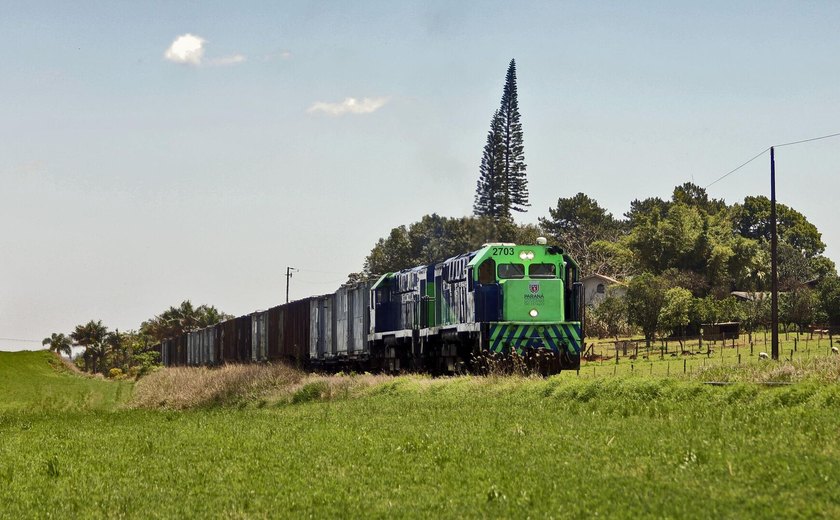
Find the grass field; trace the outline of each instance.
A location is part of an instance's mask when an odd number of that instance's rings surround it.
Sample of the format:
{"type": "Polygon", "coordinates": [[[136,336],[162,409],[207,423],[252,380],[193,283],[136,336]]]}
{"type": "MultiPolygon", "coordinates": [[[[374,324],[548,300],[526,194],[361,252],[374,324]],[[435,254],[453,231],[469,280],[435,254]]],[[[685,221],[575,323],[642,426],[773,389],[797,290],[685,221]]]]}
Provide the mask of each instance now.
{"type": "MultiPolygon", "coordinates": [[[[633,338],[638,349],[619,350],[619,358],[616,364],[615,341],[608,339],[586,341],[594,345],[593,353],[599,358],[591,361],[583,361],[580,372],[581,377],[606,377],[632,374],[665,377],[703,373],[709,369],[721,367],[734,368],[768,363],[758,358],[761,351],[770,354],[771,348],[769,334],[758,333],[752,336],[752,344],[746,334],[735,340],[700,343],[696,338],[686,341],[681,348],[678,341],[654,342],[648,352],[642,337],[633,338]]],[[[780,359],[796,363],[803,363],[831,355],[831,346],[840,346],[827,336],[787,333],[780,335],[780,359]]]]}
{"type": "MultiPolygon", "coordinates": [[[[840,384],[821,382],[839,370],[835,359],[815,369],[822,374],[788,386],[768,388],[746,382],[716,388],[691,379],[633,376],[590,378],[567,375],[547,379],[462,377],[436,380],[415,376],[277,379],[285,391],[266,385],[263,398],[257,400],[253,384],[241,398],[229,395],[218,404],[181,411],[125,407],[128,385],[58,373],[41,353],[10,363],[15,354],[0,354],[0,394],[6,402],[0,415],[0,517],[211,517],[234,518],[305,517],[592,517],[764,518],[840,516],[840,384]],[[48,398],[74,395],[97,406],[48,405],[48,398]]],[[[140,382],[133,393],[152,392],[163,379],[140,382]]]]}

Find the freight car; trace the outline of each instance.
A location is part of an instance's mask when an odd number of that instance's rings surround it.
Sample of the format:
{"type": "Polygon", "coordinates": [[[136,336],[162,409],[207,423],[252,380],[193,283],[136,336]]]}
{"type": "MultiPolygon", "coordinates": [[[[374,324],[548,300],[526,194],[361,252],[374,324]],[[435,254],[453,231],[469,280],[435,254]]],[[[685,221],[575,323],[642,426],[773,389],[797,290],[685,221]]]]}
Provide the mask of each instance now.
{"type": "Polygon", "coordinates": [[[385,274],[375,281],[340,287],[335,293],[311,297],[243,316],[161,342],[161,358],[165,366],[278,361],[290,362],[305,368],[343,370],[419,370],[441,373],[479,368],[490,357],[503,357],[513,352],[526,359],[538,361],[541,370],[550,373],[579,368],[582,341],[582,294],[577,263],[558,247],[548,245],[542,237],[530,246],[507,243],[487,244],[480,249],[436,263],[385,274]]]}

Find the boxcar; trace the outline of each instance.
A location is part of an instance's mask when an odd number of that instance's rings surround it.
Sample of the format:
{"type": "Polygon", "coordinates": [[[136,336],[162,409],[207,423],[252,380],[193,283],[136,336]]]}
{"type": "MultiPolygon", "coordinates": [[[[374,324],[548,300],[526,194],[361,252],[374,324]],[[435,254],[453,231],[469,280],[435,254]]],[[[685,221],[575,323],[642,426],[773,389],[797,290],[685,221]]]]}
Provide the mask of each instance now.
{"type": "Polygon", "coordinates": [[[251,314],[252,337],[251,338],[251,355],[250,360],[253,362],[262,362],[268,360],[268,311],[258,311],[251,314]]]}
{"type": "Polygon", "coordinates": [[[309,363],[311,326],[311,298],[307,298],[282,305],[282,325],[279,336],[279,354],[281,359],[288,360],[298,365],[305,365],[309,363]]]}
{"type": "Polygon", "coordinates": [[[332,314],[334,295],[329,294],[310,298],[310,336],[309,355],[310,361],[324,361],[334,357],[333,329],[334,327],[332,314]]]}

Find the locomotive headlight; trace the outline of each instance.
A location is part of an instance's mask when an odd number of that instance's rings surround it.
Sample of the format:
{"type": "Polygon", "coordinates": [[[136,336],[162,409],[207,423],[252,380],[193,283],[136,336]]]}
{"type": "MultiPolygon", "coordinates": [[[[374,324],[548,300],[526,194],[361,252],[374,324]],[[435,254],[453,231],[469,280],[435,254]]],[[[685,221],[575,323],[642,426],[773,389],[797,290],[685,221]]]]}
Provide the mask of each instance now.
{"type": "Polygon", "coordinates": [[[520,259],[525,260],[529,260],[533,259],[535,255],[532,251],[521,251],[519,255],[520,259]]]}
{"type": "Polygon", "coordinates": [[[531,309],[529,312],[529,314],[531,317],[536,318],[538,315],[538,311],[535,309],[531,309]]]}

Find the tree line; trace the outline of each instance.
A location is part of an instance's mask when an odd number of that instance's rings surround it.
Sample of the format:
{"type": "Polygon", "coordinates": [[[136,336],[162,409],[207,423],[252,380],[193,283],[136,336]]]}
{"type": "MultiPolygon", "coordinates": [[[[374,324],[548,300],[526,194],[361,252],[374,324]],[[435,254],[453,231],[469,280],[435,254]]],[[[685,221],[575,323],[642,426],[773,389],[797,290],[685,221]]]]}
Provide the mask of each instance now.
{"type": "MultiPolygon", "coordinates": [[[[389,235],[378,240],[365,260],[363,272],[354,274],[354,279],[368,278],[410,267],[432,263],[479,247],[486,242],[534,243],[537,236],[544,235],[578,261],[583,275],[602,274],[627,283],[626,297],[609,297],[589,312],[589,334],[611,336],[634,329],[642,331],[650,342],[654,337],[696,331],[700,322],[739,321],[748,329],[769,324],[770,256],[769,200],[762,196],[746,196],[743,201],[729,206],[722,200],[709,198],[704,189],[689,182],[676,187],[668,201],[657,197],[631,201],[623,218],[615,218],[594,199],[582,193],[560,199],[535,226],[487,216],[445,217],[435,214],[423,216],[418,222],[393,228],[389,235]],[[734,291],[746,292],[754,301],[738,302],[730,295],[734,291]]],[[[826,248],[817,229],[801,212],[778,203],[780,314],[783,323],[802,329],[812,323],[840,325],[840,283],[834,262],[822,254],[826,248]]]]}
{"type": "MultiPolygon", "coordinates": [[[[698,297],[685,288],[675,284],[673,279],[648,273],[644,273],[630,279],[626,286],[608,292],[607,296],[590,306],[586,320],[586,332],[587,336],[610,337],[629,336],[638,331],[643,334],[648,348],[655,338],[676,338],[681,344],[687,334],[699,335],[701,323],[739,322],[751,342],[753,334],[760,330],[769,330],[771,323],[770,296],[767,292],[745,293],[743,299],[730,296],[719,298],[713,295],[698,297]]],[[[814,287],[804,286],[792,291],[780,293],[779,319],[784,331],[795,330],[802,333],[811,325],[828,328],[840,326],[840,279],[835,275],[825,277],[814,287]]]]}
{"type": "Polygon", "coordinates": [[[177,307],[171,306],[161,313],[141,323],[139,329],[127,331],[110,330],[99,320],[91,320],[86,323],[78,325],[69,334],[53,333],[41,343],[57,354],[65,354],[70,358],[73,346],[84,346],[84,352],[74,360],[77,366],[86,372],[102,374],[110,377],[131,376],[141,375],[160,362],[159,353],[155,347],[164,339],[178,336],[183,333],[201,329],[234,317],[208,305],[194,306],[189,300],[185,300],[177,307]]]}

